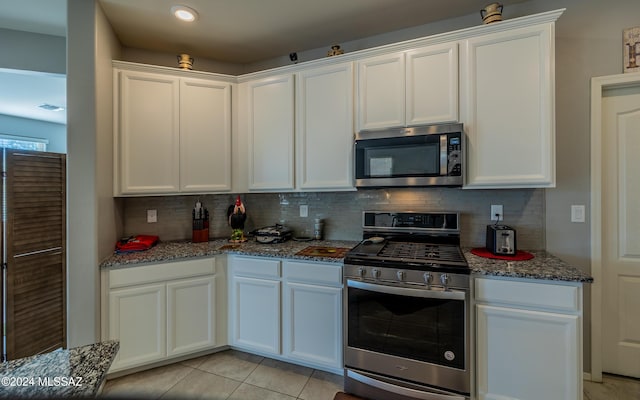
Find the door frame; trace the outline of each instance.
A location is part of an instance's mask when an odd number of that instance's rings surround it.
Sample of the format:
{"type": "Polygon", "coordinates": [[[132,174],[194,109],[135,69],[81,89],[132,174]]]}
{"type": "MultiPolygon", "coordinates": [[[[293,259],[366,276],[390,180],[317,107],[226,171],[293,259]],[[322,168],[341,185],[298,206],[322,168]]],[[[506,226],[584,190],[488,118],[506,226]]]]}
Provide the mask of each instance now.
{"type": "Polygon", "coordinates": [[[596,77],[591,78],[591,139],[590,143],[591,149],[591,193],[590,197],[591,203],[590,219],[591,223],[591,273],[594,279],[591,292],[591,381],[602,382],[602,305],[603,301],[602,262],[602,197],[601,193],[602,173],[602,99],[604,90],[634,86],[640,86],[640,72],[596,77]]]}

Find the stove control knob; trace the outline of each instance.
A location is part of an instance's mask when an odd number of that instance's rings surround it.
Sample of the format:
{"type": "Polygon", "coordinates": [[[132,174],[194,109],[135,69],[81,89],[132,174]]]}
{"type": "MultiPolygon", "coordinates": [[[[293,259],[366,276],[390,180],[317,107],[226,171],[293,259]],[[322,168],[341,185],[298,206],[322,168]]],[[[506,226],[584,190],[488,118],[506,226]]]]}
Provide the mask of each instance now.
{"type": "Polygon", "coordinates": [[[372,273],[373,277],[377,279],[380,278],[381,272],[379,269],[374,268],[372,271],[372,273]]]}
{"type": "Polygon", "coordinates": [[[366,269],[363,267],[358,267],[357,271],[357,275],[360,277],[364,277],[366,274],[366,269]]]}
{"type": "Polygon", "coordinates": [[[449,278],[448,274],[444,273],[440,276],[440,280],[446,291],[449,282],[449,278]]]}
{"type": "Polygon", "coordinates": [[[429,272],[425,272],[423,276],[424,280],[427,285],[431,285],[431,284],[433,280],[433,275],[429,272]]]}
{"type": "Polygon", "coordinates": [[[397,271],[397,277],[399,281],[404,281],[406,277],[406,272],[402,270],[398,270],[400,271],[397,271]]]}

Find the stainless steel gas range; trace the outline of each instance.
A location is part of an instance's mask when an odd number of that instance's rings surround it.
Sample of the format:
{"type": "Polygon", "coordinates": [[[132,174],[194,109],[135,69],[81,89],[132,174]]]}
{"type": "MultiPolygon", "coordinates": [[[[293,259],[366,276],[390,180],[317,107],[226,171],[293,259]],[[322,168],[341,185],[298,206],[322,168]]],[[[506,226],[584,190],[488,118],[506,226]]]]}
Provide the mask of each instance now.
{"type": "Polygon", "coordinates": [[[436,213],[365,211],[363,215],[363,241],[346,255],[344,270],[344,328],[345,391],[374,400],[403,400],[416,399],[439,400],[469,399],[471,383],[470,336],[470,277],[468,265],[459,247],[460,236],[459,213],[436,213]]]}

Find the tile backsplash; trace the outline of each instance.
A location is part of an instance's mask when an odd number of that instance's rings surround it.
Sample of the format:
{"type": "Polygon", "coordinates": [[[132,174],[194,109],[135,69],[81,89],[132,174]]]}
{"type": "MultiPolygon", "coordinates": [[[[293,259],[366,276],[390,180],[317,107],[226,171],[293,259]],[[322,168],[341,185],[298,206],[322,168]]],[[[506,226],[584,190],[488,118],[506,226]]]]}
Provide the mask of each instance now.
{"type": "MultiPolygon", "coordinates": [[[[461,213],[461,242],[463,246],[475,247],[484,245],[486,225],[490,223],[490,205],[503,204],[505,217],[502,222],[515,228],[517,232],[518,249],[544,249],[544,189],[465,190],[456,188],[417,188],[413,189],[372,189],[344,192],[266,193],[252,193],[240,194],[247,211],[246,232],[283,221],[294,230],[295,236],[312,236],[314,219],[321,218],[324,222],[324,238],[335,240],[360,240],[362,232],[362,210],[452,211],[461,213]],[[308,205],[308,217],[299,217],[301,205],[308,205]]],[[[199,195],[125,198],[123,202],[124,235],[150,234],[159,235],[161,240],[191,239],[191,211],[198,198],[210,212],[210,238],[229,237],[231,230],[226,221],[227,208],[235,202],[236,194],[220,194],[216,195],[199,195]],[[146,216],[149,209],[157,210],[158,223],[146,223],[146,216]]]]}

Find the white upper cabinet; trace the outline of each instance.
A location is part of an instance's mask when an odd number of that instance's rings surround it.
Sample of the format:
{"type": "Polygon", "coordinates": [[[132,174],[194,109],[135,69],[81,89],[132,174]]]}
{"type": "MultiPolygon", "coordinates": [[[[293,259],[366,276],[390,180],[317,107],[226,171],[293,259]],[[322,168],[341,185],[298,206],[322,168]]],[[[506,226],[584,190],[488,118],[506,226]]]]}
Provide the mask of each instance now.
{"type": "Polygon", "coordinates": [[[336,190],[353,189],[353,69],[353,63],[344,63],[334,65],[304,69],[296,73],[274,76],[253,80],[246,83],[246,99],[249,178],[248,190],[257,191],[336,190]]]}
{"type": "Polygon", "coordinates": [[[424,47],[413,50],[368,58],[357,62],[358,79],[357,130],[376,129],[458,121],[458,42],[452,42],[424,47]]]}
{"type": "Polygon", "coordinates": [[[116,131],[115,139],[115,153],[116,181],[115,194],[158,193],[170,193],[179,191],[179,79],[166,75],[142,72],[116,71],[117,93],[114,110],[116,117],[114,122],[116,131]]]}
{"type": "Polygon", "coordinates": [[[471,37],[464,42],[464,59],[461,63],[462,72],[461,79],[463,106],[463,120],[467,136],[467,168],[465,178],[467,188],[498,188],[555,187],[555,92],[554,23],[546,23],[471,37]]]}
{"type": "Polygon", "coordinates": [[[353,63],[343,63],[336,65],[306,70],[298,73],[296,101],[297,128],[296,132],[297,186],[302,190],[343,189],[353,188],[353,63]]]}
{"type": "Polygon", "coordinates": [[[249,190],[290,190],[294,188],[294,88],[294,75],[290,74],[256,80],[248,83],[248,100],[249,184],[249,190]]]}
{"type": "Polygon", "coordinates": [[[201,79],[182,79],[180,85],[180,191],[185,192],[206,192],[227,191],[231,190],[231,85],[223,82],[218,82],[201,79]]]}
{"type": "Polygon", "coordinates": [[[179,74],[161,67],[132,66],[130,70],[124,65],[114,69],[114,165],[115,169],[114,194],[119,195],[223,192],[231,190],[231,83],[205,78],[206,74],[200,73],[194,79],[182,70],[179,74]]]}
{"type": "Polygon", "coordinates": [[[406,113],[405,122],[407,126],[445,122],[453,122],[458,121],[458,42],[431,46],[416,50],[406,52],[406,113]]]}
{"type": "Polygon", "coordinates": [[[358,102],[356,107],[357,115],[357,131],[391,127],[399,127],[404,125],[405,113],[405,64],[404,53],[397,53],[365,59],[357,62],[358,80],[358,102]]]}

